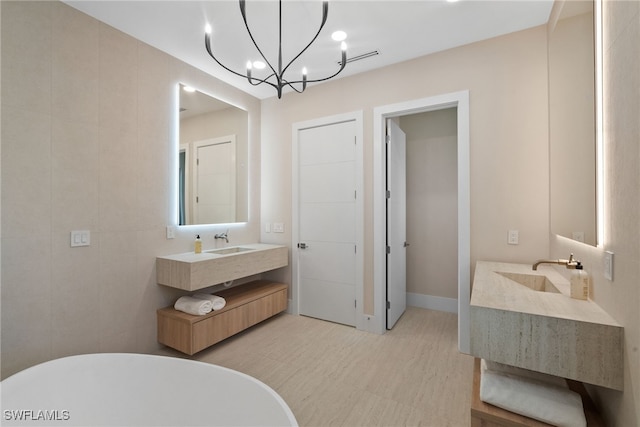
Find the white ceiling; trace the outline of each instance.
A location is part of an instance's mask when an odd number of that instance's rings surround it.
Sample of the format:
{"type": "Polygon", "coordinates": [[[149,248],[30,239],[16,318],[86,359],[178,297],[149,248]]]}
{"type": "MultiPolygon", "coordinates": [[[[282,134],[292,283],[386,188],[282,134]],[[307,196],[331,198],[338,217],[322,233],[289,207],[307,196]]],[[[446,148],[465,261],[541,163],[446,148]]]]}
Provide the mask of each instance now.
{"type": "MultiPolygon", "coordinates": [[[[329,37],[337,28],[347,32],[348,58],[377,50],[379,55],[348,64],[339,77],[356,74],[458,46],[544,24],[548,21],[553,0],[461,0],[452,4],[443,0],[415,0],[411,1],[389,0],[334,0],[330,2],[327,23],[317,40],[291,67],[288,76],[290,80],[298,80],[303,66],[309,69],[309,79],[324,77],[337,71],[340,58],[339,44],[329,37]]],[[[251,86],[247,81],[224,70],[207,55],[204,45],[204,27],[207,22],[214,28],[212,46],[214,53],[228,67],[244,73],[247,59],[259,59],[247,36],[237,1],[226,0],[192,1],[113,1],[63,0],[69,5],[261,99],[275,96],[275,90],[265,85],[251,86]]],[[[283,4],[283,62],[292,59],[311,39],[319,27],[321,16],[321,1],[285,0],[283,4]]],[[[278,13],[278,2],[269,0],[248,0],[246,8],[249,25],[262,50],[273,65],[277,67],[278,13]]]]}

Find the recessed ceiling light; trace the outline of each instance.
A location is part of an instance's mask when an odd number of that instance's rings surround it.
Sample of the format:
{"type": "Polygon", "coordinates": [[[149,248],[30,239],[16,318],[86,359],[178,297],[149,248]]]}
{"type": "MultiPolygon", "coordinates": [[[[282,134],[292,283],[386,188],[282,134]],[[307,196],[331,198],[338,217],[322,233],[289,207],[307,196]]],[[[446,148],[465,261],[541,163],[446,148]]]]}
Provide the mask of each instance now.
{"type": "Polygon", "coordinates": [[[347,37],[347,36],[346,32],[342,31],[334,31],[331,36],[333,40],[338,41],[344,41],[347,37]]]}

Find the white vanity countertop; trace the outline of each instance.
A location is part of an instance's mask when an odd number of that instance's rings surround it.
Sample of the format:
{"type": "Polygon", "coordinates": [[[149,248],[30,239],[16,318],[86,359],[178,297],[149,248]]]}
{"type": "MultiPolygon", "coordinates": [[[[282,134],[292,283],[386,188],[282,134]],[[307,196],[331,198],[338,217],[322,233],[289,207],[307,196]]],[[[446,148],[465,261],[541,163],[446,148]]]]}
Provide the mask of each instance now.
{"type": "Polygon", "coordinates": [[[620,327],[622,326],[592,300],[581,300],[570,298],[570,282],[552,267],[548,265],[540,265],[537,271],[532,270],[532,265],[479,261],[476,265],[471,298],[471,306],[531,314],[620,327]],[[555,293],[536,291],[526,287],[500,274],[498,272],[545,276],[561,293],[555,293]]]}
{"type": "Polygon", "coordinates": [[[250,244],[241,244],[217,248],[203,248],[202,252],[198,254],[192,251],[184,253],[174,254],[163,256],[159,256],[156,258],[189,263],[196,263],[198,262],[243,254],[254,253],[261,251],[275,249],[284,247],[283,245],[279,245],[260,243],[252,243],[250,244]],[[235,247],[251,249],[251,251],[246,251],[224,254],[220,254],[209,252],[210,251],[222,250],[235,247]]]}
{"type": "Polygon", "coordinates": [[[287,246],[261,243],[253,243],[205,249],[200,253],[190,252],[156,257],[156,280],[158,284],[185,290],[192,291],[261,273],[283,267],[288,265],[288,250],[287,246]]]}

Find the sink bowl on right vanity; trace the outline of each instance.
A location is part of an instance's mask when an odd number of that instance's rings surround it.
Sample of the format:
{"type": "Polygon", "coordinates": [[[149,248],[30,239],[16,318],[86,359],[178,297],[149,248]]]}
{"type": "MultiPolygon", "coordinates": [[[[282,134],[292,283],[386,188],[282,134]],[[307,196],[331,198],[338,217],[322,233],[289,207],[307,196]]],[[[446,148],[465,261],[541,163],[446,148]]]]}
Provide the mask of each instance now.
{"type": "Polygon", "coordinates": [[[532,271],[531,265],[489,262],[477,262],[475,271],[470,309],[471,331],[471,354],[477,357],[518,367],[619,390],[623,389],[623,327],[591,300],[579,300],[570,298],[568,280],[552,267],[542,266],[536,271],[532,271]]]}

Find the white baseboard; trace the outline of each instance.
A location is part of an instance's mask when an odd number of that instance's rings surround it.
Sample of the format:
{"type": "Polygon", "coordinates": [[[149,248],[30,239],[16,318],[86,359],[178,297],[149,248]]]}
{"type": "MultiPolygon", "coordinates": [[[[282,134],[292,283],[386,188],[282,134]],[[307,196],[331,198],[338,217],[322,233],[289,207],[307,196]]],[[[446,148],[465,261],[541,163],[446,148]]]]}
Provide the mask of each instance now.
{"type": "Polygon", "coordinates": [[[458,313],[458,300],[453,298],[449,298],[413,293],[407,293],[407,305],[410,306],[439,311],[454,313],[458,313]]]}

